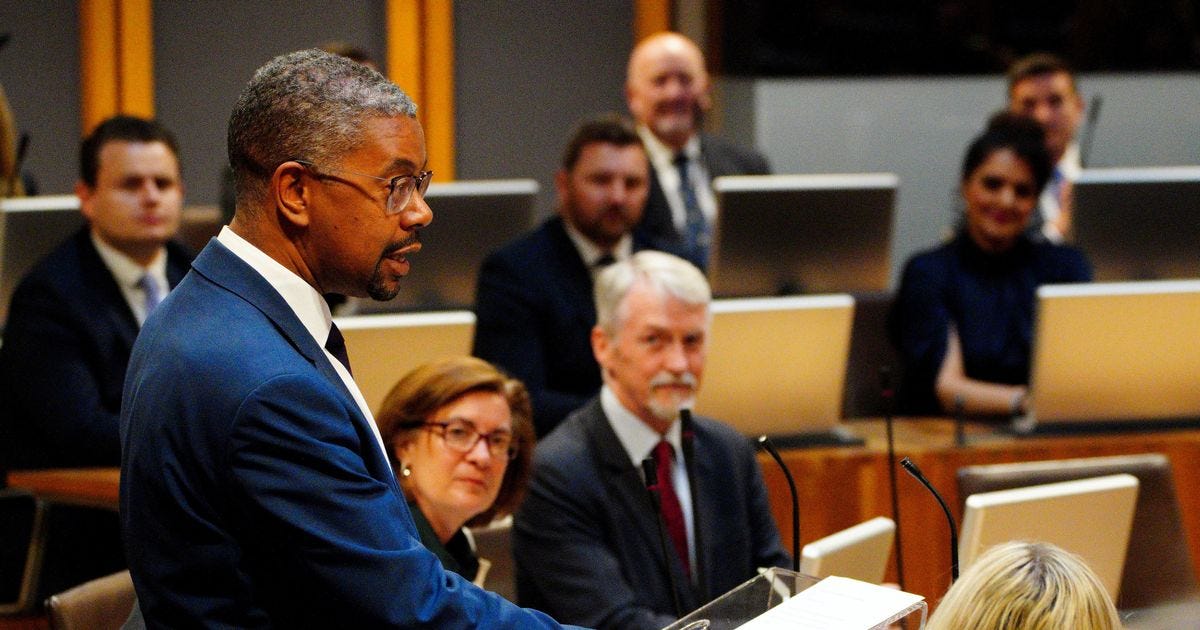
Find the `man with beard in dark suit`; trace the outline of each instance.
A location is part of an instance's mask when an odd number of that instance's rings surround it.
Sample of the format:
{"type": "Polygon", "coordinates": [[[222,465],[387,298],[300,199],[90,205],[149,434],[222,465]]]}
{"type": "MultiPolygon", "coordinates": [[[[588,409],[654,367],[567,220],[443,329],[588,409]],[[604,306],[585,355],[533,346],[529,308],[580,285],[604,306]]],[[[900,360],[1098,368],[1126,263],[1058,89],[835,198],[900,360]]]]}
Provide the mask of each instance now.
{"type": "Polygon", "coordinates": [[[536,432],[541,437],[598,391],[602,379],[592,354],[588,336],[596,318],[592,297],[593,279],[603,265],[628,258],[633,252],[647,247],[647,243],[631,232],[641,218],[649,184],[649,165],[637,134],[628,122],[613,115],[582,122],[573,135],[554,180],[558,197],[557,216],[489,256],[481,266],[477,291],[474,354],[498,365],[525,383],[532,395],[536,432]]]}

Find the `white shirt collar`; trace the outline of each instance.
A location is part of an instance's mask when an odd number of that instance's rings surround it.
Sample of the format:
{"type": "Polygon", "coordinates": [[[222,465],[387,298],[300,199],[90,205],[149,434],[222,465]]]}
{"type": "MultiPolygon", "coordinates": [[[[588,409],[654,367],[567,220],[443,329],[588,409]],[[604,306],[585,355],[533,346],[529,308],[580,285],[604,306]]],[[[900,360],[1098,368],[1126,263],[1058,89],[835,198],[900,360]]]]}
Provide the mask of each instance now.
{"type": "Polygon", "coordinates": [[[567,234],[588,269],[595,271],[595,265],[604,254],[611,253],[616,261],[621,261],[629,258],[632,254],[632,235],[628,233],[624,235],[613,249],[609,252],[601,248],[581,233],[568,221],[564,217],[563,224],[567,234]]]}
{"type": "Polygon", "coordinates": [[[263,276],[293,310],[304,326],[317,342],[319,346],[324,346],[331,328],[332,320],[328,305],[319,293],[308,283],[231,230],[228,226],[224,226],[217,237],[219,241],[263,276]]]}
{"type": "Polygon", "coordinates": [[[1058,170],[1067,181],[1075,181],[1079,176],[1082,171],[1081,155],[1078,143],[1072,142],[1067,148],[1056,166],[1058,170]]]}
{"type": "Polygon", "coordinates": [[[228,226],[224,226],[217,237],[220,242],[257,272],[279,293],[323,351],[335,371],[349,392],[374,433],[377,444],[387,461],[387,450],[372,413],[353,377],[342,363],[324,347],[333,323],[327,302],[310,284],[231,230],[228,226]]]}
{"type": "Polygon", "coordinates": [[[613,430],[629,457],[634,467],[640,470],[642,461],[651,455],[652,450],[664,437],[672,446],[677,455],[682,453],[681,445],[680,424],[678,419],[672,422],[665,436],[659,434],[622,405],[608,384],[601,387],[600,400],[602,408],[613,430]]]}
{"type": "Polygon", "coordinates": [[[154,278],[163,296],[171,289],[166,273],[167,258],[165,246],[160,248],[149,266],[143,267],[131,258],[102,239],[94,230],[89,230],[89,236],[101,259],[112,275],[140,326],[146,318],[146,293],[139,283],[142,277],[148,273],[154,278]]]}
{"type": "MultiPolygon", "coordinates": [[[[674,162],[677,152],[660,141],[646,125],[638,125],[637,131],[642,140],[648,155],[656,168],[668,167],[674,169],[674,162]]],[[[682,152],[691,160],[696,161],[700,159],[700,141],[699,134],[693,134],[685,145],[682,152]]]]}

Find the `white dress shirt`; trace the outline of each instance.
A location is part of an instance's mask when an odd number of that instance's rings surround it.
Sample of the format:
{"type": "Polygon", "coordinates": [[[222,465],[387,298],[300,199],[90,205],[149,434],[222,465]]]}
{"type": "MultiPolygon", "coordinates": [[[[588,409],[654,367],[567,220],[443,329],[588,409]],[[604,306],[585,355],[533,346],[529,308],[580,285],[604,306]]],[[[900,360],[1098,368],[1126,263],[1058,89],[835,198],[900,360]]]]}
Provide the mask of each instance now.
{"type": "MultiPolygon", "coordinates": [[[[656,175],[671,210],[673,223],[680,233],[686,233],[686,210],[680,190],[681,182],[675,160],[677,152],[665,145],[645,126],[639,126],[638,131],[656,175]]],[[[709,225],[714,223],[716,215],[716,198],[711,186],[711,177],[701,158],[700,135],[694,134],[682,150],[688,157],[688,175],[697,197],[697,201],[709,225]]]]}
{"type": "Polygon", "coordinates": [[[161,247],[153,260],[148,267],[143,267],[131,258],[102,240],[93,229],[89,235],[101,259],[117,283],[123,296],[134,315],[139,327],[143,324],[147,316],[147,293],[140,284],[142,277],[148,272],[160,288],[160,295],[165,296],[171,288],[166,273],[167,256],[165,247],[161,247]]]}
{"type": "Polygon", "coordinates": [[[642,471],[642,460],[652,456],[653,448],[664,438],[672,447],[675,454],[671,474],[672,483],[680,504],[687,530],[689,561],[691,566],[695,566],[696,556],[691,492],[690,485],[683,462],[683,452],[681,446],[681,428],[678,418],[673,422],[665,435],[660,435],[622,405],[615,394],[607,384],[601,387],[600,402],[603,410],[614,432],[628,455],[635,469],[642,471]]]}
{"type": "Polygon", "coordinates": [[[218,236],[218,240],[257,272],[279,293],[323,351],[354,399],[375,435],[379,447],[388,461],[387,451],[374,418],[363,396],[346,367],[324,347],[332,325],[332,318],[327,304],[321,295],[308,283],[231,230],[228,226],[224,226],[218,236]]]}

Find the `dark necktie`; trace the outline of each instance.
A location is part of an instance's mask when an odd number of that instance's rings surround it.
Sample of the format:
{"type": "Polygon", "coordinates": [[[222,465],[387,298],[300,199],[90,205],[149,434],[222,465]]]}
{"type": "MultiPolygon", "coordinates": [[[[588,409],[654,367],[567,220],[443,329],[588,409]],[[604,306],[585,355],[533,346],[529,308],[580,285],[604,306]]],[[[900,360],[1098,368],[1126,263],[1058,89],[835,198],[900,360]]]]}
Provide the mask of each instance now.
{"type": "Polygon", "coordinates": [[[158,282],[150,273],[146,273],[138,281],[137,286],[143,290],[145,297],[146,315],[149,315],[161,302],[164,296],[158,282]]]}
{"type": "Polygon", "coordinates": [[[656,463],[657,473],[657,480],[660,491],[663,520],[686,574],[690,575],[690,566],[686,528],[680,503],[672,484],[673,448],[667,441],[663,440],[656,445],[652,453],[656,463]]]}
{"type": "Polygon", "coordinates": [[[688,248],[693,251],[701,263],[706,263],[710,241],[708,223],[700,206],[694,184],[689,177],[689,157],[683,152],[676,155],[674,162],[680,178],[680,192],[685,211],[685,234],[688,248]]]}
{"type": "Polygon", "coordinates": [[[335,324],[331,324],[331,326],[325,347],[346,369],[352,376],[352,372],[343,335],[335,324]]]}

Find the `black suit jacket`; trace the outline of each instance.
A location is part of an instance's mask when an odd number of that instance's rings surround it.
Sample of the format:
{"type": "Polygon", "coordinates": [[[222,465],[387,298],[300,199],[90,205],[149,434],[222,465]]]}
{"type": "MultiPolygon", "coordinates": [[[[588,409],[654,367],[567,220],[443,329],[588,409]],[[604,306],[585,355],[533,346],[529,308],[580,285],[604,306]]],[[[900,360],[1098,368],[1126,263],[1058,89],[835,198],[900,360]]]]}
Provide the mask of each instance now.
{"type": "MultiPolygon", "coordinates": [[[[9,469],[57,467],[115,466],[120,463],[118,417],[126,367],[139,326],[112,275],[100,257],[85,227],[40,261],[21,282],[13,294],[0,353],[0,434],[4,438],[5,462],[9,469]]],[[[192,256],[181,244],[167,243],[167,277],[173,288],[188,271],[192,256]]]]}
{"type": "MultiPolygon", "coordinates": [[[[770,173],[769,163],[764,156],[754,150],[738,147],[711,135],[701,133],[701,158],[711,178],[732,175],[764,175],[770,173]]],[[[668,251],[686,251],[683,236],[675,226],[670,208],[656,172],[652,165],[653,174],[644,214],[635,233],[642,239],[668,251]]],[[[696,252],[688,252],[687,259],[700,266],[702,259],[696,252]]],[[[711,181],[706,183],[711,186],[711,181]]]]}
{"type": "MultiPolygon", "coordinates": [[[[689,585],[679,560],[672,555],[669,568],[663,554],[656,517],[639,470],[633,466],[606,417],[597,397],[569,417],[536,447],[533,474],[527,496],[514,519],[513,542],[519,604],[545,611],[563,622],[598,628],[661,628],[676,619],[666,571],[672,571],[678,585],[689,585]]],[[[680,597],[685,614],[755,576],[757,566],[790,566],[790,558],[781,545],[751,441],[720,422],[700,417],[695,419],[694,504],[701,548],[696,551],[707,592],[690,587],[680,597]]]]}
{"type": "MultiPolygon", "coordinates": [[[[596,321],[591,275],[567,233],[561,217],[556,216],[487,257],[479,272],[475,305],[476,321],[472,354],[498,365],[525,383],[532,396],[536,432],[541,437],[558,425],[565,416],[599,391],[601,377],[590,346],[590,332],[596,321]]],[[[634,250],[645,249],[647,245],[635,236],[634,250]]]]}

